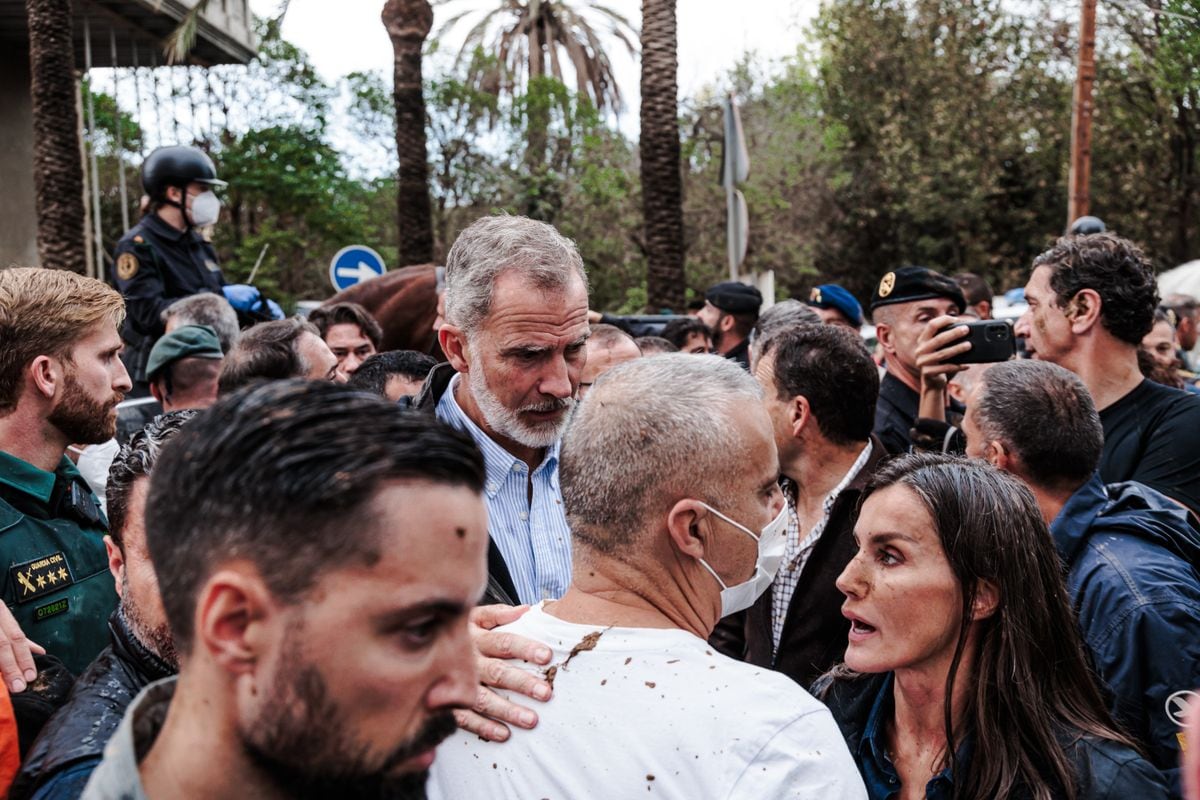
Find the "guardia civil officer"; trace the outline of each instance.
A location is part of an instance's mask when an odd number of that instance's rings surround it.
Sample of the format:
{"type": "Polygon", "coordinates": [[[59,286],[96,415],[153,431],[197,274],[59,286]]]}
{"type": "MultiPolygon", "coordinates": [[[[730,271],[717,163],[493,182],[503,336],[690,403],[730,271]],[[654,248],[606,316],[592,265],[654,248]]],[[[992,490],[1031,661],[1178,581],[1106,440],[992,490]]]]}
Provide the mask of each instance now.
{"type": "MultiPolygon", "coordinates": [[[[25,635],[77,674],[108,644],[107,620],[118,602],[103,540],[108,524],[91,489],[65,454],[69,444],[97,444],[111,439],[116,430],[116,407],[130,387],[129,377],[117,354],[122,345],[118,329],[124,315],[122,298],[103,282],[61,270],[11,268],[0,272],[0,442],[0,597],[25,635]]],[[[7,685],[15,692],[25,688],[5,674],[7,685]]],[[[0,673],[4,673],[5,655],[0,652],[0,673]]]]}
{"type": "Polygon", "coordinates": [[[203,151],[191,146],[176,145],[158,148],[147,157],[142,167],[142,183],[151,204],[143,218],[122,237],[114,251],[114,283],[125,298],[127,315],[123,336],[127,344],[125,360],[135,384],[145,383],[145,364],[154,341],[163,333],[162,311],[175,300],[202,292],[222,293],[225,282],[213,246],[196,230],[216,223],[221,203],[212,190],[228,185],[218,178],[212,161],[203,151]]]}

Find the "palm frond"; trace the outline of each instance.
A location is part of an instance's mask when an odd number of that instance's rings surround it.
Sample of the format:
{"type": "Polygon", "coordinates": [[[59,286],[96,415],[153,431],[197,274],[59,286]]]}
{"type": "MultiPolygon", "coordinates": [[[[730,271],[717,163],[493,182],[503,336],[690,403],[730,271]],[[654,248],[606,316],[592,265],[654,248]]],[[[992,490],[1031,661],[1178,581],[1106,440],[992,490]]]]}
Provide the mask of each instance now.
{"type": "MultiPolygon", "coordinates": [[[[187,11],[176,27],[168,36],[164,45],[164,55],[168,64],[177,64],[185,60],[195,44],[200,18],[212,0],[197,0],[196,4],[187,11]]],[[[161,10],[162,0],[158,0],[155,7],[156,11],[161,10]]]]}

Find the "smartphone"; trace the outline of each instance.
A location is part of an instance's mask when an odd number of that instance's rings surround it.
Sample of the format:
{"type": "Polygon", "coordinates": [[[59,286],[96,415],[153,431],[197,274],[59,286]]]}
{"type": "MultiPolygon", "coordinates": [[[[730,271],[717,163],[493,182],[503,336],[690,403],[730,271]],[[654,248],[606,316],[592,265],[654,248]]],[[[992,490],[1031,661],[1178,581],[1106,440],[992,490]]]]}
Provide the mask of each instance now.
{"type": "Polygon", "coordinates": [[[965,341],[972,343],[971,349],[947,360],[947,363],[962,364],[989,363],[1007,361],[1016,354],[1016,341],[1012,326],[1005,320],[973,320],[968,322],[962,322],[948,327],[963,326],[969,328],[969,335],[959,339],[956,344],[965,341]]]}

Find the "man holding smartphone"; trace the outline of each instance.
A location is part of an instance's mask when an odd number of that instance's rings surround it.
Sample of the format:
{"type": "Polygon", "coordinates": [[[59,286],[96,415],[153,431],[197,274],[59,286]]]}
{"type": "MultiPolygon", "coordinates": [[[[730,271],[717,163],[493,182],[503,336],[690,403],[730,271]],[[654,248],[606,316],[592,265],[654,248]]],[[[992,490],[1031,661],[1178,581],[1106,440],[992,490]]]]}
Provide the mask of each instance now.
{"type": "MultiPolygon", "coordinates": [[[[908,266],[884,274],[871,298],[870,310],[886,360],[886,372],[882,379],[874,431],[893,455],[909,451],[913,444],[911,432],[919,416],[945,416],[947,380],[963,367],[948,360],[970,349],[970,345],[960,341],[970,330],[961,326],[945,330],[965,308],[965,298],[956,283],[944,275],[923,267],[908,266]],[[941,415],[932,412],[941,409],[941,415]]],[[[962,415],[963,407],[952,400],[949,408],[951,420],[962,415]]]]}

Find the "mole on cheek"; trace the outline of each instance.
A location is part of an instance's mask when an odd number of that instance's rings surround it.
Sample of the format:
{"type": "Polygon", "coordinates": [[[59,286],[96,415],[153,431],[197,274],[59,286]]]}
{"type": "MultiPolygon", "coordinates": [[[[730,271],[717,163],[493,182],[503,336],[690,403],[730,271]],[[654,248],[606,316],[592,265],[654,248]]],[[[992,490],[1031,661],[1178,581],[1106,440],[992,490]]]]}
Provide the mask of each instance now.
{"type": "Polygon", "coordinates": [[[455,532],[457,538],[461,539],[465,538],[466,534],[466,530],[461,527],[456,527],[455,532]]]}

